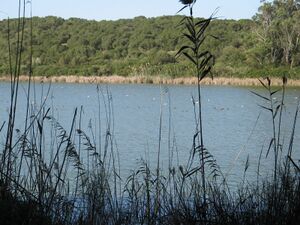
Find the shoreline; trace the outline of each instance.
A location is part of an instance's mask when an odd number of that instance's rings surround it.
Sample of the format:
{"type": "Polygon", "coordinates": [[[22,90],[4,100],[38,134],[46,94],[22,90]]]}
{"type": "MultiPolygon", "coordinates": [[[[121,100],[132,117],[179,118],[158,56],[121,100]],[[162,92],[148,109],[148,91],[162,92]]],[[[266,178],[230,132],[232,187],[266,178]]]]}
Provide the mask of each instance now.
{"type": "MultiPolygon", "coordinates": [[[[100,83],[115,84],[156,84],[179,85],[197,85],[197,77],[187,77],[171,78],[155,76],[131,76],[127,77],[115,75],[109,76],[83,76],[65,75],[63,76],[34,76],[33,79],[35,82],[56,83],[81,83],[85,84],[89,83],[94,84],[100,83]]],[[[245,78],[223,77],[215,77],[214,79],[208,78],[203,79],[201,82],[202,85],[229,86],[261,86],[261,84],[257,78],[245,78]]],[[[300,80],[289,79],[287,86],[292,87],[300,87],[300,80]]],[[[282,86],[282,78],[272,78],[272,86],[282,86]]],[[[0,76],[0,82],[5,82],[10,81],[10,76],[0,76]]],[[[19,79],[22,83],[28,81],[28,76],[21,75],[19,79]]]]}

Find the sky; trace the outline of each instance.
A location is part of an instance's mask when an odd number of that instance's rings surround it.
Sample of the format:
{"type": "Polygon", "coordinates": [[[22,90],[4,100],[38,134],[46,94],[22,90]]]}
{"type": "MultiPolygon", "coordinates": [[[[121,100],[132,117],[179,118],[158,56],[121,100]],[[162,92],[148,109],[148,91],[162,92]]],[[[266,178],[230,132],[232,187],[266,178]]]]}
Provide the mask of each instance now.
{"type": "MultiPolygon", "coordinates": [[[[128,18],[132,18],[139,16],[153,17],[167,15],[175,15],[182,5],[178,0],[97,0],[31,0],[32,4],[32,8],[33,16],[38,16],[42,17],[51,15],[52,16],[58,16],[66,19],[72,17],[96,20],[114,20],[128,18]]],[[[208,17],[217,10],[216,16],[221,19],[242,19],[251,18],[256,12],[261,3],[260,0],[197,0],[194,10],[195,16],[204,17],[208,17]]],[[[8,17],[13,18],[17,17],[18,13],[18,6],[19,0],[0,0],[0,19],[4,19],[8,17]]],[[[27,3],[26,5],[29,13],[31,4],[27,3]]],[[[30,0],[25,0],[26,2],[30,0]]]]}

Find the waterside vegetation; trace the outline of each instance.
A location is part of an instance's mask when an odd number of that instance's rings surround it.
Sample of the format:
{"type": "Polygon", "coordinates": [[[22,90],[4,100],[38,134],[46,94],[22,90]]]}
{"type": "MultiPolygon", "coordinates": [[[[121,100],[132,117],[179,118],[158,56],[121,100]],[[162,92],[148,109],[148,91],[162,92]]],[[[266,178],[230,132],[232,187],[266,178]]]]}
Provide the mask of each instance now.
{"type": "MultiPolygon", "coordinates": [[[[107,76],[83,76],[67,75],[65,76],[35,76],[31,78],[33,82],[34,81],[40,83],[70,83],[93,84],[137,84],[176,85],[197,85],[197,77],[180,77],[172,78],[160,76],[119,76],[115,75],[107,76]]],[[[256,78],[217,77],[212,78],[204,78],[201,82],[202,85],[215,85],[219,86],[223,85],[238,86],[261,86],[260,81],[256,78]]],[[[298,79],[295,80],[289,79],[287,85],[287,86],[292,87],[300,87],[300,80],[298,79]]],[[[278,87],[282,85],[282,78],[272,78],[272,85],[278,87]]],[[[19,78],[19,82],[28,82],[29,80],[28,76],[22,74],[19,78]]],[[[9,82],[11,79],[7,76],[0,76],[0,81],[5,82],[9,82]]]]}
{"type": "MultiPolygon", "coordinates": [[[[188,62],[185,58],[176,59],[175,56],[178,49],[186,43],[181,34],[182,30],[178,29],[178,25],[183,17],[178,15],[153,18],[137,17],[133,19],[123,19],[115,21],[92,21],[76,18],[65,19],[51,16],[40,18],[36,17],[32,18],[33,27],[31,37],[30,28],[31,19],[24,20],[25,32],[23,38],[24,43],[22,47],[21,74],[25,74],[28,69],[28,62],[32,45],[32,65],[34,69],[34,75],[39,76],[79,75],[84,76],[109,76],[114,75],[125,76],[156,76],[173,78],[180,77],[193,77],[194,72],[190,67],[188,62]]],[[[275,1],[271,3],[266,2],[262,5],[253,19],[231,20],[224,20],[215,18],[207,29],[208,34],[217,38],[209,38],[203,43],[203,47],[210,50],[216,56],[216,63],[212,71],[214,75],[220,77],[255,78],[268,76],[273,77],[280,77],[284,75],[291,79],[299,79],[300,69],[300,49],[299,45],[300,29],[300,11],[298,1],[275,1]]],[[[7,44],[7,36],[8,32],[12,44],[17,42],[18,19],[11,19],[10,23],[5,19],[0,22],[0,75],[9,75],[9,63],[8,56],[9,52],[14,53],[13,49],[9,50],[7,44]]]]}
{"type": "MultiPolygon", "coordinates": [[[[0,220],[3,225],[15,225],[19,224],[30,225],[63,225],[76,224],[80,225],[121,224],[172,224],[176,225],[189,224],[193,225],[234,224],[273,224],[277,225],[300,224],[300,170],[298,162],[294,157],[294,141],[299,110],[299,103],[295,108],[294,118],[288,147],[284,148],[283,142],[282,125],[284,121],[285,94],[287,77],[283,75],[280,89],[272,87],[272,80],[268,78],[258,80],[266,92],[262,93],[253,93],[261,102],[261,107],[270,117],[272,133],[267,148],[262,148],[259,162],[263,159],[262,155],[266,155],[266,159],[274,162],[270,177],[260,178],[260,162],[257,169],[257,181],[247,182],[247,171],[250,165],[248,158],[245,164],[243,181],[237,189],[232,190],[213,156],[205,146],[205,136],[203,108],[201,101],[203,80],[212,74],[215,58],[202,44],[209,36],[208,31],[212,18],[200,20],[193,17],[193,11],[196,0],[180,0],[185,5],[181,10],[188,10],[188,16],[183,17],[180,23],[185,38],[185,44],[178,49],[176,56],[187,60],[197,80],[197,96],[193,96],[195,131],[189,159],[185,165],[178,165],[173,161],[174,153],[171,143],[167,149],[162,149],[159,143],[156,165],[150,165],[147,159],[142,160],[127,178],[119,177],[121,162],[118,156],[118,149],[115,144],[113,99],[110,92],[98,86],[97,91],[98,100],[94,107],[105,111],[105,118],[97,118],[97,123],[89,125],[87,130],[82,128],[83,107],[76,109],[70,119],[70,127],[64,128],[52,114],[52,109],[44,103],[48,100],[42,98],[39,105],[32,106],[29,101],[34,86],[32,65],[33,53],[31,48],[28,67],[27,106],[25,110],[23,130],[15,129],[16,113],[18,102],[20,75],[22,70],[23,38],[25,27],[21,15],[18,21],[18,31],[15,56],[16,64],[10,68],[11,82],[11,97],[8,120],[0,122],[1,145],[2,151],[0,157],[0,220]],[[160,155],[163,150],[169,151],[169,162],[167,171],[162,171],[160,155]]],[[[161,107],[158,132],[158,144],[162,139],[162,126],[163,108],[161,107]]],[[[161,99],[168,93],[167,88],[161,88],[161,99]]],[[[9,55],[9,59],[13,59],[13,55],[9,55]]]]}

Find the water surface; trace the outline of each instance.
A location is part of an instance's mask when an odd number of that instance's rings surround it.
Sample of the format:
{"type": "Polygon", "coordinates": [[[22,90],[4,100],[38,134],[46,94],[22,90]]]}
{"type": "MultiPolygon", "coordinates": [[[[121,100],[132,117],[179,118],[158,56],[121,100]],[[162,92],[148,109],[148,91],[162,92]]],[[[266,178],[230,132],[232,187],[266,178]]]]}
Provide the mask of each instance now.
{"type": "MultiPolygon", "coordinates": [[[[95,135],[96,139],[99,134],[99,114],[100,112],[101,137],[103,137],[106,123],[106,118],[109,113],[107,94],[112,94],[112,123],[111,128],[115,142],[114,147],[118,150],[123,177],[128,174],[132,169],[136,169],[141,158],[146,159],[155,167],[159,143],[160,114],[162,117],[161,161],[163,168],[167,169],[170,162],[169,155],[173,155],[172,165],[186,164],[191,150],[195,131],[195,117],[192,96],[197,97],[196,86],[166,86],[133,84],[135,85],[99,85],[101,93],[98,97],[96,84],[74,84],[58,83],[52,84],[48,92],[49,84],[35,84],[30,100],[30,104],[37,107],[47,98],[45,107],[50,107],[52,115],[69,131],[75,108],[83,108],[82,115],[82,129],[91,135],[95,135]],[[98,98],[100,96],[100,106],[98,98]],[[93,129],[93,134],[89,131],[93,129]]],[[[271,174],[273,166],[272,152],[267,160],[265,156],[272,134],[272,126],[270,113],[257,105],[266,103],[249,91],[253,90],[263,94],[263,89],[257,88],[218,86],[206,86],[202,88],[204,145],[216,159],[224,174],[228,174],[231,179],[238,182],[242,179],[246,160],[249,154],[250,167],[247,172],[249,177],[256,177],[257,163],[262,148],[263,150],[261,167],[264,174],[271,174]]],[[[286,96],[282,133],[285,147],[289,142],[293,119],[300,93],[300,89],[288,88],[286,96]]],[[[8,117],[10,87],[10,83],[0,83],[0,103],[1,107],[0,122],[7,121],[8,117]]],[[[16,128],[22,130],[25,116],[27,83],[21,83],[16,128]]],[[[300,133],[299,122],[296,127],[295,146],[295,158],[299,159],[300,133]]],[[[274,96],[274,101],[280,98],[280,95],[274,96]]],[[[1,141],[5,137],[2,131],[1,141]]]]}

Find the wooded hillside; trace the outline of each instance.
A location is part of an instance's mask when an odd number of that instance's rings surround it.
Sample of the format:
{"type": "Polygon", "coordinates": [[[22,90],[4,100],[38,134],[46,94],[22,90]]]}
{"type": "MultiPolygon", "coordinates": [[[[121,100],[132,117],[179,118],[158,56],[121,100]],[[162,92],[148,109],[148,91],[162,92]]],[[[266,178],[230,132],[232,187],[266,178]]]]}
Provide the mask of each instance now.
{"type": "MultiPolygon", "coordinates": [[[[182,16],[168,16],[153,18],[137,17],[133,19],[113,21],[90,21],[76,18],[64,19],[50,16],[43,18],[34,17],[32,21],[33,26],[32,41],[34,75],[110,75],[114,74],[126,76],[137,75],[157,75],[175,77],[189,76],[193,75],[188,62],[183,59],[175,59],[175,54],[183,44],[182,31],[179,25],[182,16]]],[[[210,26],[204,48],[209,49],[216,57],[216,64],[212,73],[217,76],[254,77],[269,75],[274,76],[280,76],[286,73],[290,78],[300,77],[300,49],[299,45],[300,31],[300,18],[299,1],[283,0],[278,0],[271,3],[264,3],[252,20],[214,20],[210,26]]],[[[0,74],[5,75],[9,74],[9,52],[7,39],[8,33],[8,21],[4,20],[0,22],[0,74]]],[[[30,53],[30,20],[26,19],[25,24],[22,65],[24,75],[29,64],[30,53]]],[[[11,43],[11,53],[15,51],[15,43],[17,39],[17,20],[10,20],[9,36],[11,43]]]]}

